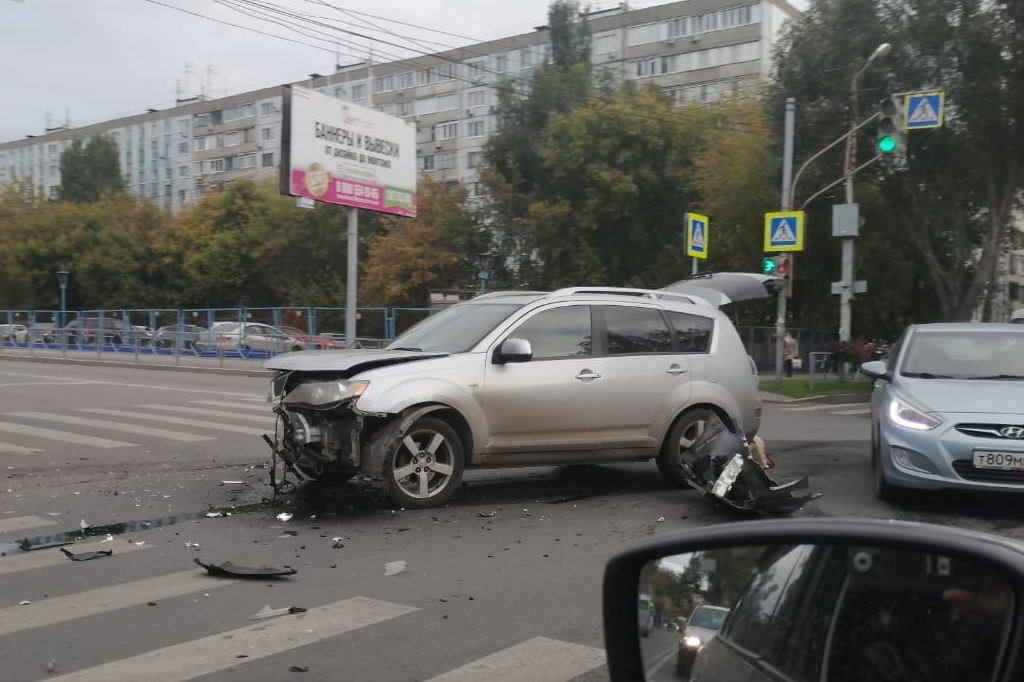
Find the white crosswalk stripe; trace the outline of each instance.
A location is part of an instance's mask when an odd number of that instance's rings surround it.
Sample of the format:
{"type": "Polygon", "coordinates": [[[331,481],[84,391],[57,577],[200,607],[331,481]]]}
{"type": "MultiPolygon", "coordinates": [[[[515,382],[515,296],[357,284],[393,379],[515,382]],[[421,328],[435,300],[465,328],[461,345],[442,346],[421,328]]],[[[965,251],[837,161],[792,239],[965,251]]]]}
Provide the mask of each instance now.
{"type": "MultiPolygon", "coordinates": [[[[57,548],[34,550],[0,559],[0,575],[8,574],[65,564],[70,560],[57,548]]],[[[75,553],[114,549],[117,556],[152,548],[150,545],[137,545],[133,543],[119,542],[113,544],[98,540],[94,542],[82,543],[76,543],[68,548],[75,553]]]]}
{"type": "Polygon", "coordinates": [[[0,422],[0,431],[47,440],[52,440],[84,446],[107,449],[113,448],[136,447],[135,443],[88,436],[66,431],[31,426],[6,422],[0,422]]]}
{"type": "Polygon", "coordinates": [[[149,414],[131,411],[100,408],[87,408],[80,411],[98,414],[106,414],[180,425],[212,430],[222,431],[255,436],[259,436],[266,433],[266,429],[230,424],[185,418],[159,414],[149,414]]]}
{"type": "Polygon", "coordinates": [[[306,613],[267,621],[152,651],[146,653],[71,673],[47,678],[54,682],[136,682],[140,680],[159,680],[163,682],[184,682],[200,676],[218,672],[362,628],[416,611],[413,607],[361,597],[356,597],[309,609],[306,613]],[[248,656],[240,662],[239,653],[248,656]]]}
{"type": "MultiPolygon", "coordinates": [[[[61,597],[52,597],[34,604],[28,609],[17,606],[0,609],[0,636],[29,629],[47,626],[71,620],[100,614],[115,610],[198,592],[205,592],[237,582],[232,580],[215,579],[192,570],[114,586],[84,591],[61,597]]],[[[75,553],[82,550],[76,546],[75,553]]]]}
{"type": "Polygon", "coordinates": [[[243,421],[250,421],[272,425],[275,419],[274,415],[268,411],[265,415],[243,414],[220,410],[216,410],[203,407],[192,407],[176,405],[143,404],[137,407],[152,410],[178,412],[188,414],[194,414],[203,415],[209,417],[218,417],[243,421]]]}
{"type": "Polygon", "coordinates": [[[866,405],[861,407],[852,407],[847,404],[815,404],[817,405],[795,406],[783,406],[778,409],[783,412],[823,412],[830,415],[847,416],[854,416],[869,415],[871,412],[871,407],[866,405]]]}
{"type": "MultiPolygon", "coordinates": [[[[110,430],[125,433],[181,442],[195,442],[211,440],[213,437],[178,431],[172,431],[133,424],[38,412],[10,412],[5,415],[18,418],[51,421],[69,425],[82,426],[102,430],[110,430]]],[[[132,413],[111,410],[106,413],[131,415],[132,413]]]]}
{"type": "Polygon", "coordinates": [[[56,525],[56,521],[35,516],[29,516],[27,517],[20,517],[0,518],[0,534],[14,532],[47,526],[56,525]]]}
{"type": "Polygon", "coordinates": [[[270,405],[264,399],[260,399],[260,404],[255,404],[235,403],[222,401],[208,400],[201,400],[191,401],[192,403],[200,405],[206,405],[216,407],[222,407],[239,408],[249,410],[257,410],[268,414],[272,414],[270,405]]]}
{"type": "Polygon", "coordinates": [[[0,442],[0,453],[29,454],[35,454],[42,451],[40,449],[21,446],[3,442],[0,442]]]}
{"type": "Polygon", "coordinates": [[[566,682],[603,664],[605,660],[604,650],[541,637],[537,637],[485,657],[433,678],[426,682],[566,682]]]}

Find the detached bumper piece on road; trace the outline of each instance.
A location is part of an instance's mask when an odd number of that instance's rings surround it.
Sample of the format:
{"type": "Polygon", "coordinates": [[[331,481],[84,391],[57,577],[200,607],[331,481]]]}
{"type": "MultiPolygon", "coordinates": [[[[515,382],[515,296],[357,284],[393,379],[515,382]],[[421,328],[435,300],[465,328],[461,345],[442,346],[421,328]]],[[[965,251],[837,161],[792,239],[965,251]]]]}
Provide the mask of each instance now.
{"type": "Polygon", "coordinates": [[[713,412],[703,431],[684,455],[683,467],[691,486],[713,499],[743,513],[762,513],[773,515],[791,513],[800,509],[807,503],[821,497],[811,491],[808,476],[783,485],[778,485],[754,458],[744,437],[729,430],[717,415],[713,412]]]}

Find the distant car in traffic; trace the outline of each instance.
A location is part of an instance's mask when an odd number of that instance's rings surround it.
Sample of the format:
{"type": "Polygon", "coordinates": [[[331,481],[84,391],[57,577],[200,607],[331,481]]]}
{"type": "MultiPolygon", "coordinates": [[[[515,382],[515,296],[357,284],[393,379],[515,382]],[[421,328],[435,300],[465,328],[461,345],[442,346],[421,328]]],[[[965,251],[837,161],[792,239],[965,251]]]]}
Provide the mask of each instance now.
{"type": "Polygon", "coordinates": [[[208,331],[206,327],[185,324],[187,325],[167,325],[158,328],[154,335],[154,346],[160,348],[173,348],[192,349],[197,339],[208,331]]]}
{"type": "Polygon", "coordinates": [[[239,351],[256,350],[277,353],[305,350],[308,348],[306,342],[293,338],[280,329],[272,326],[259,323],[243,323],[232,321],[216,322],[204,333],[199,335],[194,342],[196,348],[202,350],[232,350],[239,351]]]}
{"type": "Polygon", "coordinates": [[[28,335],[28,330],[26,326],[21,324],[0,324],[0,341],[7,343],[23,343],[27,341],[28,335]]]}
{"type": "Polygon", "coordinates": [[[871,399],[871,456],[877,497],[884,500],[898,499],[904,489],[940,490],[953,488],[980,491],[1024,491],[1024,338],[1024,326],[1013,324],[973,323],[912,324],[893,346],[889,358],[861,364],[861,371],[876,382],[871,399]]]}
{"type": "Polygon", "coordinates": [[[300,341],[305,344],[308,349],[332,349],[338,347],[336,343],[332,337],[324,334],[310,335],[297,327],[282,325],[277,327],[292,338],[300,341]]]}
{"type": "Polygon", "coordinates": [[[129,345],[145,347],[150,345],[153,337],[152,332],[145,327],[127,324],[121,317],[83,317],[74,319],[67,323],[63,329],[53,329],[55,341],[62,341],[69,345],[90,345],[96,343],[98,338],[105,344],[111,344],[116,346],[129,345]]]}
{"type": "Polygon", "coordinates": [[[721,629],[729,612],[728,608],[704,604],[699,606],[694,610],[681,631],[677,652],[676,672],[677,676],[688,678],[692,671],[696,656],[721,629]]]}

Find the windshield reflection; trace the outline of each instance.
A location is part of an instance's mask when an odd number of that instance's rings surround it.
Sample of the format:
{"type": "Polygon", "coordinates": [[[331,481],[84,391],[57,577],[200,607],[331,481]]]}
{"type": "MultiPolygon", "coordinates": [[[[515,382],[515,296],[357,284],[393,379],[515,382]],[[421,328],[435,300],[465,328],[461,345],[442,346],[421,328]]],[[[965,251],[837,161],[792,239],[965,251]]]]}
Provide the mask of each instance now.
{"type": "Polygon", "coordinates": [[[394,339],[386,348],[390,350],[411,349],[430,352],[462,353],[468,351],[486,335],[523,304],[502,303],[477,303],[456,305],[424,319],[408,330],[394,339]]]}

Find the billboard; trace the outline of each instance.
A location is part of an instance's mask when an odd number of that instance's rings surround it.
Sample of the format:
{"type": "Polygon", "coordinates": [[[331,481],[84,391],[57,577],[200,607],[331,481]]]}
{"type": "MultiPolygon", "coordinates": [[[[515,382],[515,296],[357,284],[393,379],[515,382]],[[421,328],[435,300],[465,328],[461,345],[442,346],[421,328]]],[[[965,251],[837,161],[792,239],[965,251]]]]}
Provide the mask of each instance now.
{"type": "Polygon", "coordinates": [[[299,86],[284,86],[284,117],[282,133],[281,193],[364,209],[410,217],[416,215],[416,159],[415,126],[401,119],[299,86]]]}

